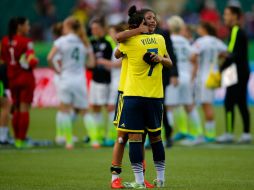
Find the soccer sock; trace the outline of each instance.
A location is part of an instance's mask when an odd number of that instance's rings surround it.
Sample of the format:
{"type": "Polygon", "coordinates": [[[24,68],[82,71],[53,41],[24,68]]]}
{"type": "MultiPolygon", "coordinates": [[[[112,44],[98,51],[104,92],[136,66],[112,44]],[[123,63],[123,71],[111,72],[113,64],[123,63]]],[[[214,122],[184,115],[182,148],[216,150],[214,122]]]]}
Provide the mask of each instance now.
{"type": "Polygon", "coordinates": [[[8,140],[8,136],[9,128],[6,126],[1,126],[0,129],[0,142],[4,142],[8,140]]]}
{"type": "Polygon", "coordinates": [[[120,173],[121,175],[122,170],[121,166],[115,165],[113,163],[110,169],[112,174],[112,183],[115,179],[119,178],[120,173]]]}
{"type": "Polygon", "coordinates": [[[105,136],[105,128],[102,123],[103,121],[103,116],[102,112],[98,112],[93,114],[94,115],[94,119],[97,127],[97,132],[96,137],[97,141],[102,142],[105,136]]]}
{"type": "Polygon", "coordinates": [[[107,135],[107,139],[115,141],[116,140],[117,132],[115,127],[113,123],[114,117],[114,113],[115,115],[114,111],[110,111],[112,112],[109,112],[108,129],[107,135]]]}
{"type": "Polygon", "coordinates": [[[12,120],[12,124],[14,133],[15,139],[19,139],[18,134],[19,136],[19,111],[18,113],[17,111],[13,113],[12,120]]]}
{"type": "Polygon", "coordinates": [[[77,115],[75,111],[73,110],[70,111],[71,119],[72,123],[74,123],[77,119],[77,115]]]}
{"type": "Polygon", "coordinates": [[[175,123],[178,128],[178,131],[183,134],[187,134],[188,133],[187,122],[187,116],[185,110],[181,107],[179,107],[175,109],[174,112],[175,119],[175,123]]]}
{"type": "Polygon", "coordinates": [[[205,126],[205,136],[208,138],[212,138],[212,139],[216,137],[215,124],[215,122],[213,121],[206,121],[205,126]]]}
{"type": "Polygon", "coordinates": [[[88,113],[83,117],[83,121],[85,126],[87,130],[88,136],[90,137],[92,145],[94,143],[98,143],[97,140],[98,142],[98,137],[97,139],[98,133],[98,128],[96,124],[95,119],[93,115],[94,114],[88,113]]]}
{"type": "Polygon", "coordinates": [[[64,134],[66,141],[66,145],[73,145],[73,141],[72,126],[71,116],[70,113],[67,113],[61,112],[61,125],[64,130],[64,134]]]}
{"type": "Polygon", "coordinates": [[[58,111],[56,117],[56,137],[64,137],[64,126],[62,124],[62,112],[58,111]]]}
{"type": "Polygon", "coordinates": [[[20,112],[19,115],[19,135],[18,135],[20,140],[25,140],[27,136],[27,133],[29,125],[29,112],[20,112]]]}
{"type": "Polygon", "coordinates": [[[174,118],[173,111],[167,111],[167,114],[166,115],[170,126],[174,127],[174,118]]]}
{"type": "Polygon", "coordinates": [[[201,136],[203,132],[202,131],[202,126],[199,113],[198,112],[196,108],[193,108],[193,109],[188,115],[190,123],[189,124],[190,130],[190,134],[195,137],[201,136]]]}
{"type": "Polygon", "coordinates": [[[153,157],[154,163],[156,170],[157,175],[157,179],[161,181],[165,181],[165,152],[162,141],[158,141],[160,142],[152,143],[151,145],[153,153],[153,157]]]}
{"type": "Polygon", "coordinates": [[[136,183],[140,184],[144,184],[143,163],[142,165],[143,157],[143,151],[142,142],[129,142],[129,159],[130,157],[131,166],[135,176],[135,179],[136,183]]]}

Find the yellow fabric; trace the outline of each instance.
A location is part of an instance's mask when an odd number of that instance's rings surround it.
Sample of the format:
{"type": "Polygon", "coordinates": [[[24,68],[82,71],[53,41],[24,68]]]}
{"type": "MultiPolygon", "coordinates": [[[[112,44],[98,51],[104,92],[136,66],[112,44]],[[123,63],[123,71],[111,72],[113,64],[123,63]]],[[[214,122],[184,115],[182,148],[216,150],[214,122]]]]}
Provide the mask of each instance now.
{"type": "Polygon", "coordinates": [[[206,81],[206,87],[210,89],[215,89],[220,87],[221,83],[221,75],[219,71],[217,71],[211,70],[206,81]]]}
{"type": "Polygon", "coordinates": [[[231,34],[230,42],[229,43],[228,50],[231,54],[232,53],[235,45],[237,34],[239,29],[239,25],[238,27],[237,25],[233,27],[231,34]]]}
{"type": "Polygon", "coordinates": [[[167,55],[167,52],[164,38],[160,35],[156,34],[143,34],[139,35],[130,38],[125,42],[120,44],[119,49],[122,53],[127,55],[128,60],[127,75],[124,90],[124,96],[136,96],[152,98],[163,98],[162,73],[162,64],[157,64],[153,69],[151,76],[147,76],[151,68],[147,63],[143,61],[143,57],[146,52],[157,53],[161,56],[167,55]]]}
{"type": "Polygon", "coordinates": [[[120,78],[118,89],[119,91],[123,92],[124,90],[125,83],[126,79],[127,72],[128,62],[127,56],[124,56],[122,59],[122,65],[121,69],[120,78]]]}

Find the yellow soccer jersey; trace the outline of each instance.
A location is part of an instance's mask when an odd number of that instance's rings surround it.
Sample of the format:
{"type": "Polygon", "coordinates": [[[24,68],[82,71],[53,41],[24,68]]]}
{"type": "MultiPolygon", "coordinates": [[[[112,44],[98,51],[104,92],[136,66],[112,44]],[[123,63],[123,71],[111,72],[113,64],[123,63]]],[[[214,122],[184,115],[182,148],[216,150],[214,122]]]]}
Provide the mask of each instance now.
{"type": "Polygon", "coordinates": [[[128,61],[126,54],[122,59],[122,64],[121,68],[120,79],[119,83],[118,90],[122,92],[124,91],[124,89],[126,78],[127,73],[128,61]]]}
{"type": "Polygon", "coordinates": [[[143,57],[146,52],[156,53],[161,56],[167,55],[167,52],[164,38],[160,35],[156,34],[141,34],[143,35],[138,35],[130,38],[126,41],[124,43],[120,43],[119,49],[122,53],[127,55],[128,62],[127,71],[127,75],[124,87],[124,96],[136,96],[152,98],[163,98],[162,72],[163,67],[161,63],[158,64],[153,68],[145,62],[143,61],[143,57]]]}

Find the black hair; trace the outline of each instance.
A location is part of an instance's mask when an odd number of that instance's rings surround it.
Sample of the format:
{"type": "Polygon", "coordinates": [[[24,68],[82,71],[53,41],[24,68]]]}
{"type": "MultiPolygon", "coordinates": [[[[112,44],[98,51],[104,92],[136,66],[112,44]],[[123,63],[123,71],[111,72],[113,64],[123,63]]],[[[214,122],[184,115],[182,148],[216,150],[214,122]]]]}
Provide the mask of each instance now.
{"type": "Polygon", "coordinates": [[[63,31],[62,33],[63,29],[63,23],[61,22],[59,22],[57,23],[52,26],[52,31],[53,35],[57,38],[61,36],[62,36],[63,31]]]}
{"type": "Polygon", "coordinates": [[[237,19],[240,19],[242,15],[242,11],[240,7],[234,6],[229,6],[225,8],[228,9],[229,9],[232,14],[237,16],[237,19]]]}
{"type": "Polygon", "coordinates": [[[17,32],[18,27],[19,25],[23,25],[27,20],[27,18],[23,17],[14,17],[10,19],[8,26],[8,31],[9,41],[11,42],[13,37],[17,32]]]}
{"type": "Polygon", "coordinates": [[[206,22],[202,22],[201,21],[200,26],[206,30],[209,35],[213,36],[217,36],[217,33],[215,27],[213,27],[210,23],[206,22]]]}
{"type": "Polygon", "coordinates": [[[105,20],[101,15],[100,17],[96,17],[91,20],[90,24],[92,25],[94,23],[99,24],[101,27],[106,28],[107,25],[105,20]]]}
{"type": "Polygon", "coordinates": [[[128,11],[129,18],[128,22],[130,30],[131,29],[138,28],[140,24],[141,24],[144,19],[144,18],[143,14],[139,11],[137,9],[135,5],[134,5],[130,7],[128,11]]]}
{"type": "Polygon", "coordinates": [[[152,10],[148,8],[144,8],[139,11],[144,15],[148,12],[151,12],[155,14],[156,16],[156,13],[152,10]]]}

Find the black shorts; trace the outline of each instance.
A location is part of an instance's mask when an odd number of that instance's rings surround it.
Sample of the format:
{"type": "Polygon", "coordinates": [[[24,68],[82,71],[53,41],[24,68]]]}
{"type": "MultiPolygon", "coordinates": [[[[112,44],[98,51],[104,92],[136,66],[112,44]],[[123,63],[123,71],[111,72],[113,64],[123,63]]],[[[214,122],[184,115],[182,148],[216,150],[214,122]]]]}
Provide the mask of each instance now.
{"type": "Polygon", "coordinates": [[[117,101],[116,102],[116,106],[114,118],[113,123],[115,126],[118,126],[119,122],[121,118],[121,116],[123,105],[123,93],[122,91],[118,91],[117,101]]]}
{"type": "Polygon", "coordinates": [[[123,98],[124,103],[123,106],[120,120],[117,129],[121,131],[133,133],[143,133],[146,131],[151,132],[155,132],[160,131],[162,126],[163,108],[163,99],[155,98],[135,97],[127,96],[123,98]]]}

